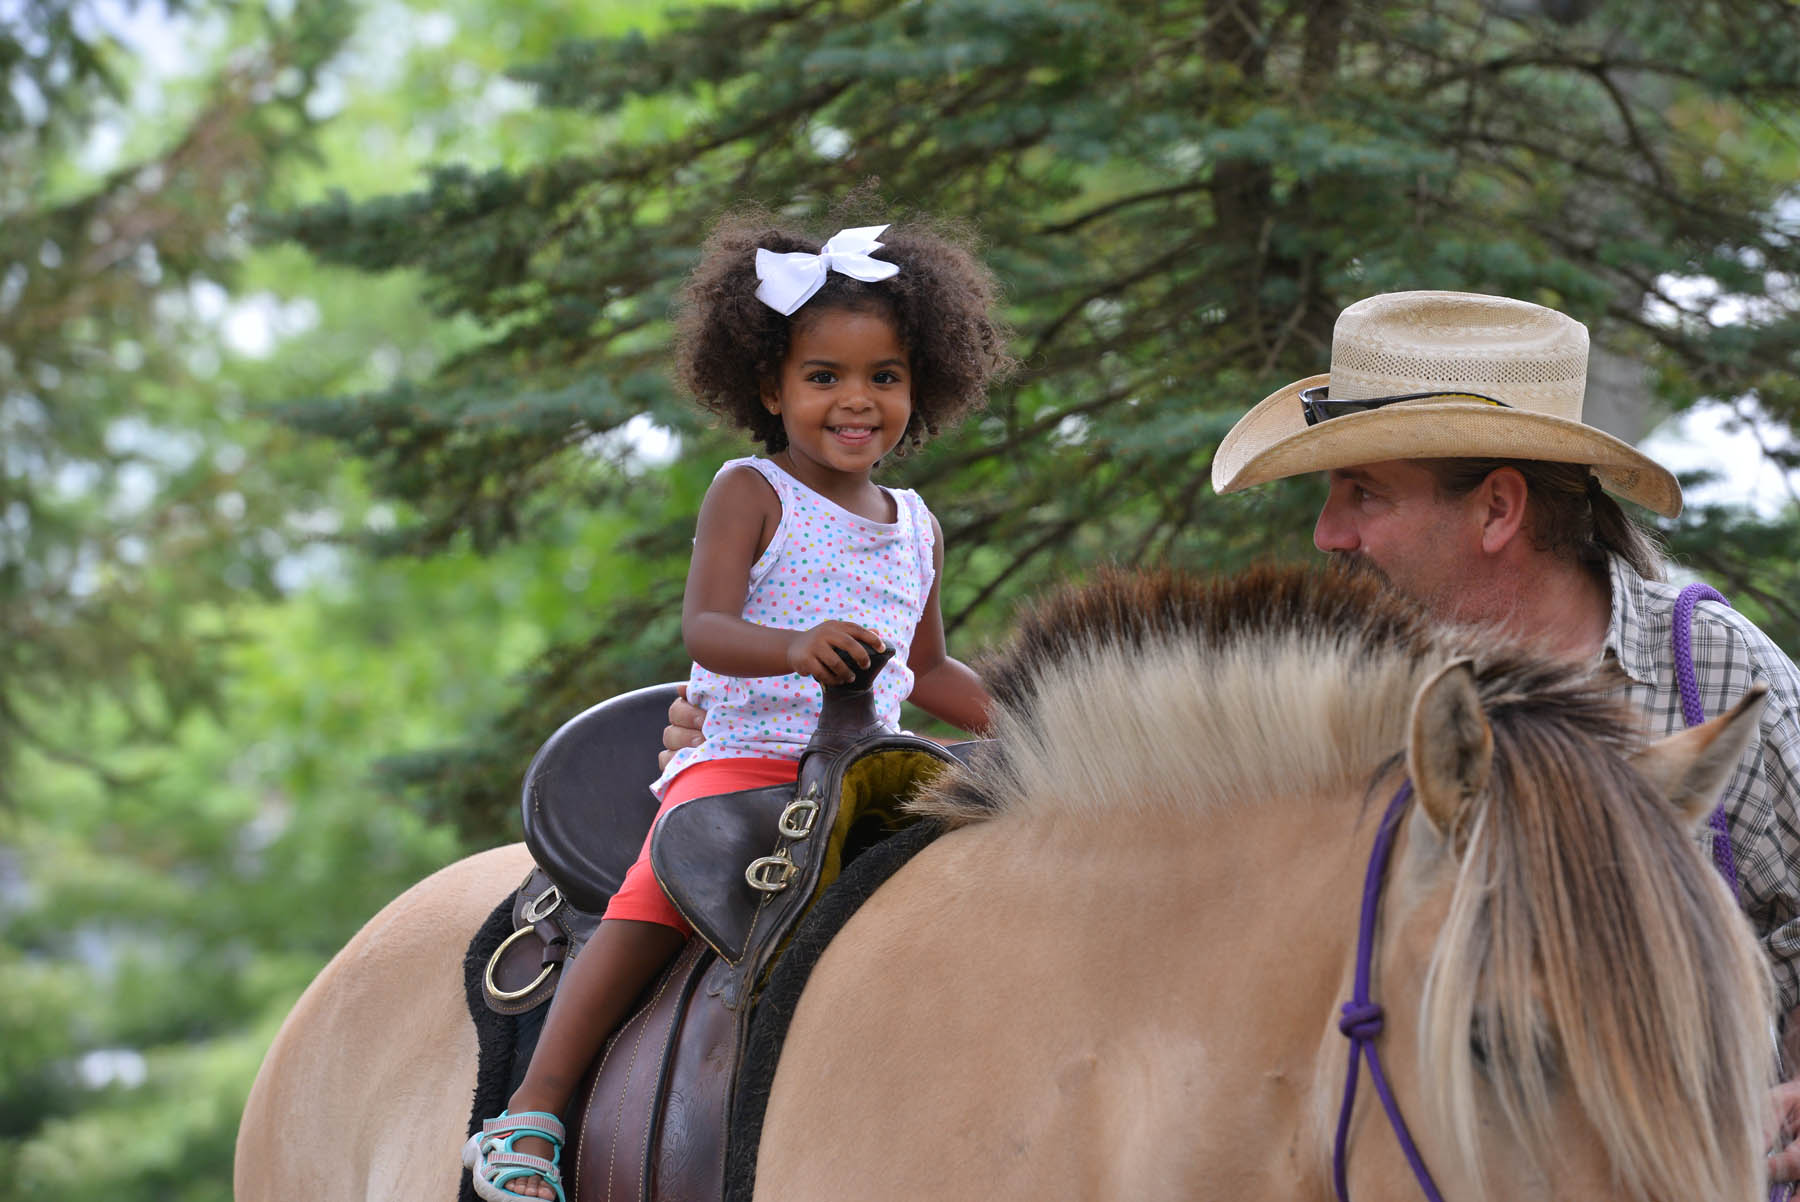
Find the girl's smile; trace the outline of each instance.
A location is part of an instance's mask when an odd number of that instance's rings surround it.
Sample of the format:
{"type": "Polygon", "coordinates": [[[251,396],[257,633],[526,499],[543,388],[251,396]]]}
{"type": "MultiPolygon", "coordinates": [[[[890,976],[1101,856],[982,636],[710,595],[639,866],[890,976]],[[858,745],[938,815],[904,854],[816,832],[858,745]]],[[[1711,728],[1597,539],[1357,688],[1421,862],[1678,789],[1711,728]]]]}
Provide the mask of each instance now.
{"type": "Polygon", "coordinates": [[[776,379],[765,385],[762,403],[781,418],[789,446],[775,457],[798,479],[842,504],[868,491],[868,473],[903,439],[912,415],[911,364],[892,322],[880,311],[824,309],[795,322],[787,356],[776,379]]]}

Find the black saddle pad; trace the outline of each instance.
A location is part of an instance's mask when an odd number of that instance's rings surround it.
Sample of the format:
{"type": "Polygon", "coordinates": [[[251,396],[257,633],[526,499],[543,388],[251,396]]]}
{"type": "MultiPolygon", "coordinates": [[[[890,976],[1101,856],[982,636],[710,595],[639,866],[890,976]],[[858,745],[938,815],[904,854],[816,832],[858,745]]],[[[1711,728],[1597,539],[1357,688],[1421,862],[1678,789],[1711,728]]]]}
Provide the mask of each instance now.
{"type": "MultiPolygon", "coordinates": [[[[512,930],[513,894],[505,895],[472,939],[464,958],[465,999],[477,1036],[478,1064],[472,1109],[467,1134],[473,1134],[485,1120],[501,1113],[522,1078],[549,1007],[544,1004],[518,1015],[497,1014],[484,1003],[484,977],[488,960],[512,930]]],[[[469,1173],[461,1174],[458,1202],[483,1202],[474,1191],[469,1173]]]]}

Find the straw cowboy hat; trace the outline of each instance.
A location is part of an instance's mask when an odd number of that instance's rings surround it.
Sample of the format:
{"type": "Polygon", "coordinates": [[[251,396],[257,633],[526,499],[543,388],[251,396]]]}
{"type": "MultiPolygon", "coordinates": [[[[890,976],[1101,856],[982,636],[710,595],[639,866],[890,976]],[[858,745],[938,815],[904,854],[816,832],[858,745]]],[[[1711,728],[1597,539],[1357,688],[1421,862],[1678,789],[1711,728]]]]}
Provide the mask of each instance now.
{"type": "Polygon", "coordinates": [[[1681,489],[1672,474],[1630,445],[1580,421],[1587,373],[1588,335],[1583,324],[1546,306],[1481,294],[1422,291],[1377,295],[1348,306],[1336,320],[1329,374],[1302,379],[1268,396],[1233,426],[1220,445],[1213,462],[1212,483],[1221,495],[1292,475],[1388,460],[1468,457],[1555,461],[1588,465],[1606,490],[1670,518],[1682,509],[1681,489]]]}

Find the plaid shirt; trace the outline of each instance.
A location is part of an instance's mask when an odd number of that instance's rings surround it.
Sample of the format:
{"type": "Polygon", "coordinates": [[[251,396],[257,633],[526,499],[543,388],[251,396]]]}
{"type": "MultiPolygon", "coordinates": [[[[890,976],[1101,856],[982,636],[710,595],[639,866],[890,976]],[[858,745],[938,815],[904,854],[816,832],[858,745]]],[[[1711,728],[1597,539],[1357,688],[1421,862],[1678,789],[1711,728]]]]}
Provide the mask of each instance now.
{"type": "MultiPolygon", "coordinates": [[[[1717,602],[1702,601],[1694,610],[1691,644],[1700,698],[1709,718],[1741,698],[1755,680],[1770,688],[1758,734],[1737,764],[1722,794],[1744,907],[1770,958],[1783,1016],[1800,1003],[1800,670],[1770,639],[1745,618],[1717,602]]],[[[1610,558],[1612,610],[1603,656],[1627,677],[1622,693],[1648,715],[1648,734],[1657,737],[1685,728],[1671,642],[1678,585],[1645,580],[1619,557],[1610,558]]],[[[1710,840],[1711,830],[1702,827],[1701,839],[1710,840]]]]}

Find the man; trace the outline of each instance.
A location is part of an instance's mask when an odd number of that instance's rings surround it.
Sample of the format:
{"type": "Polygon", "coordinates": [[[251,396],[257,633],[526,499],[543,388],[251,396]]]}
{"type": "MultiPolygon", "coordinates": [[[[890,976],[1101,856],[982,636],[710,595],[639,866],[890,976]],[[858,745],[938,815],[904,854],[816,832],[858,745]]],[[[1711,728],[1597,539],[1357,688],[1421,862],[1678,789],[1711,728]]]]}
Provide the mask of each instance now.
{"type": "MultiPolygon", "coordinates": [[[[1378,295],[1348,307],[1336,322],[1329,373],[1298,381],[1265,398],[1231,429],[1215,454],[1212,484],[1222,494],[1302,473],[1324,472],[1330,487],[1313,533],[1320,550],[1354,559],[1447,617],[1494,626],[1536,640],[1549,654],[1601,665],[1645,714],[1647,733],[1657,737],[1684,726],[1672,639],[1678,587],[1664,581],[1664,563],[1652,540],[1624,514],[1615,496],[1672,518],[1682,506],[1674,475],[1628,444],[1581,422],[1589,339],[1582,324],[1546,307],[1499,297],[1439,291],[1378,295]]],[[[1746,751],[1722,796],[1741,901],[1769,955],[1784,1015],[1800,1004],[1800,671],[1760,630],[1727,607],[1708,600],[1693,613],[1691,649],[1700,697],[1708,717],[1723,710],[1758,680],[1770,687],[1759,736],[1746,751]]],[[[664,743],[679,745],[693,738],[694,710],[677,703],[664,743]]],[[[1777,1172],[1800,1174],[1800,1149],[1778,1158],[1777,1172]]],[[[1800,1116],[1800,1086],[1791,1107],[1800,1116]]]]}
{"type": "MultiPolygon", "coordinates": [[[[1503,297],[1415,291],[1377,296],[1348,307],[1336,322],[1330,373],[1290,384],[1259,403],[1228,432],[1214,459],[1213,484],[1221,494],[1304,472],[1325,471],[1330,487],[1313,533],[1320,550],[1355,559],[1449,618],[1488,624],[1535,640],[1551,654],[1582,662],[1598,661],[1646,716],[1648,733],[1659,737],[1684,726],[1673,641],[1677,586],[1663,581],[1664,565],[1651,539],[1625,516],[1614,495],[1670,517],[1681,510],[1681,491],[1672,474],[1628,444],[1580,422],[1589,342],[1584,325],[1552,309],[1503,297]]],[[[1693,612],[1691,648],[1700,697],[1707,715],[1719,713],[1758,680],[1770,686],[1759,737],[1743,756],[1722,798],[1730,832],[1729,853],[1744,907],[1770,955],[1783,1014],[1800,1002],[1800,671],[1762,632],[1724,605],[1706,600],[1693,612]]]]}
{"type": "MultiPolygon", "coordinates": [[[[1550,654],[1601,665],[1645,714],[1648,733],[1659,736],[1684,726],[1674,639],[1678,587],[1664,580],[1664,564],[1651,539],[1625,516],[1613,495],[1673,518],[1681,508],[1680,487],[1669,472],[1629,445],[1581,422],[1588,347],[1586,327],[1561,313],[1526,302],[1473,294],[1416,292],[1375,296],[1346,308],[1335,325],[1330,372],[1280,389],[1245,415],[1224,438],[1214,460],[1213,485],[1222,495],[1285,476],[1323,470],[1330,487],[1313,532],[1320,551],[1354,558],[1449,618],[1486,623],[1535,640],[1550,654]]],[[[1783,1015],[1800,1001],[1800,671],[1760,630],[1725,606],[1703,600],[1692,614],[1691,656],[1703,708],[1716,715],[1758,680],[1770,686],[1758,739],[1745,751],[1722,796],[1730,846],[1714,849],[1716,861],[1733,869],[1743,906],[1770,957],[1783,1015]]],[[[1780,1179],[1800,1177],[1800,1146],[1771,1158],[1772,1172],[1780,1179]]],[[[1790,1127],[1800,1115],[1800,1082],[1778,1090],[1778,1105],[1790,1127]]]]}

